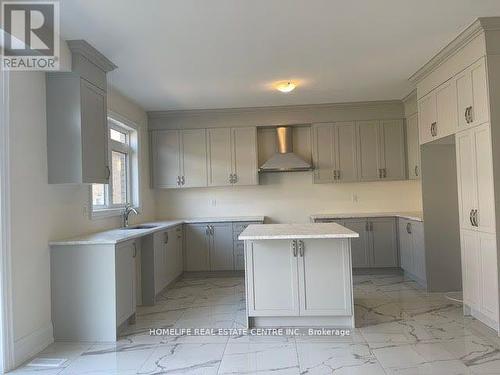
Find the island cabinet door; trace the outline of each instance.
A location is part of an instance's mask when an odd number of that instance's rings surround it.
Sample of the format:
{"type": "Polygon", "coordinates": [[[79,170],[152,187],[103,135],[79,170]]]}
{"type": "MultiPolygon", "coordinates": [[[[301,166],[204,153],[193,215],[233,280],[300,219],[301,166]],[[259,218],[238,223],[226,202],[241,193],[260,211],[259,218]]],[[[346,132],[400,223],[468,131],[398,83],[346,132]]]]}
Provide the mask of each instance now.
{"type": "Polygon", "coordinates": [[[349,249],[349,240],[310,239],[297,241],[299,250],[298,263],[300,316],[311,315],[339,315],[344,316],[352,314],[352,300],[351,291],[352,287],[351,268],[351,259],[349,249]]]}
{"type": "Polygon", "coordinates": [[[297,261],[292,245],[293,241],[289,240],[258,240],[245,243],[246,270],[248,305],[249,316],[299,316],[297,261]]]}

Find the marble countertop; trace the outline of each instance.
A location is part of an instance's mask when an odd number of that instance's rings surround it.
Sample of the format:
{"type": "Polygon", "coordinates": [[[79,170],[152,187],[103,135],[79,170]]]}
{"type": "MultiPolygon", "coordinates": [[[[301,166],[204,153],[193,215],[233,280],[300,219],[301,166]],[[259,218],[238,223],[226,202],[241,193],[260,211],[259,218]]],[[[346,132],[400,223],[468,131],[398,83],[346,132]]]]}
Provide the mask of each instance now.
{"type": "Polygon", "coordinates": [[[340,219],[359,218],[370,217],[372,218],[377,217],[397,217],[410,220],[423,222],[423,212],[362,212],[360,213],[344,213],[322,214],[316,214],[310,216],[312,222],[317,219],[340,219]]]}
{"type": "Polygon", "coordinates": [[[359,234],[340,225],[335,223],[308,223],[304,224],[258,224],[250,225],[242,232],[238,238],[240,240],[256,240],[279,239],[331,239],[354,238],[359,237],[359,234]]]}
{"type": "Polygon", "coordinates": [[[53,241],[49,242],[50,246],[85,245],[100,245],[115,244],[147,235],[151,234],[157,231],[164,230],[181,224],[188,223],[224,222],[251,222],[258,221],[264,222],[265,216],[240,216],[238,217],[214,217],[206,218],[184,219],[178,219],[134,224],[129,227],[130,229],[119,228],[80,236],[72,238],[53,241]],[[137,229],[132,229],[136,226],[151,226],[151,228],[137,229]]]}

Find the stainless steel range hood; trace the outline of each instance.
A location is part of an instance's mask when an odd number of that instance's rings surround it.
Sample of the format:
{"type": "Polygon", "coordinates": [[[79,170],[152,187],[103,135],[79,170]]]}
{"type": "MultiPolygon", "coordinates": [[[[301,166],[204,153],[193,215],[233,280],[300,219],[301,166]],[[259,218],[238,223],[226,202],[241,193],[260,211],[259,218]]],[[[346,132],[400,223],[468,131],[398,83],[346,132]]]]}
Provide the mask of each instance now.
{"type": "Polygon", "coordinates": [[[292,128],[290,127],[281,126],[276,128],[276,135],[278,152],[269,159],[259,168],[259,172],[284,172],[307,171],[312,169],[312,166],[297,155],[293,153],[293,147],[292,128]]]}

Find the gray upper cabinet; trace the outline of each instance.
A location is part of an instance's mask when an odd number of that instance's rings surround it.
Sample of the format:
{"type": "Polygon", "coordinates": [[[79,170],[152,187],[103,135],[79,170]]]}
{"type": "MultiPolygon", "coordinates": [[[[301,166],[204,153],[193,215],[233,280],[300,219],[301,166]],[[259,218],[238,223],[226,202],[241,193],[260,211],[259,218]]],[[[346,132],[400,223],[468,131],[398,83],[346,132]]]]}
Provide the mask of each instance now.
{"type": "Polygon", "coordinates": [[[356,123],[358,142],[358,163],[359,179],[362,181],[371,181],[381,179],[380,155],[382,155],[379,132],[379,121],[361,121],[356,123]]]}
{"type": "Polygon", "coordinates": [[[313,125],[313,158],[315,170],[314,173],[314,179],[315,183],[333,182],[344,182],[357,181],[358,177],[356,147],[356,130],[353,122],[341,122],[332,124],[317,124],[313,125]]]}
{"type": "Polygon", "coordinates": [[[69,41],[68,45],[72,52],[72,72],[58,73],[48,73],[46,77],[47,137],[48,183],[60,184],[67,183],[108,183],[109,171],[107,145],[107,128],[106,73],[117,67],[87,43],[83,41],[69,41]]]}
{"type": "Polygon", "coordinates": [[[404,135],[403,120],[384,120],[382,121],[363,121],[357,122],[358,150],[358,157],[359,179],[362,181],[387,180],[401,180],[406,178],[405,140],[404,135]]]}
{"type": "Polygon", "coordinates": [[[151,135],[153,174],[153,186],[157,188],[176,188],[199,187],[207,186],[207,168],[206,129],[188,129],[186,130],[169,130],[153,131],[151,135]]]}
{"type": "Polygon", "coordinates": [[[315,124],[312,128],[312,132],[314,175],[314,183],[326,183],[333,182],[334,171],[335,167],[334,160],[334,151],[333,134],[334,132],[332,124],[315,124]]]}
{"type": "Polygon", "coordinates": [[[421,178],[420,163],[420,148],[418,128],[418,114],[416,113],[407,118],[406,126],[407,142],[408,178],[413,180],[421,178]]]}
{"type": "Polygon", "coordinates": [[[384,120],[379,125],[379,130],[381,146],[379,150],[381,154],[379,158],[382,171],[382,179],[387,180],[401,180],[406,178],[405,140],[404,135],[404,128],[402,120],[384,120]]]}
{"type": "Polygon", "coordinates": [[[231,128],[214,128],[212,129],[207,129],[207,140],[208,162],[208,186],[219,186],[230,185],[232,180],[232,160],[231,137],[231,128]]]}
{"type": "Polygon", "coordinates": [[[258,171],[257,148],[257,138],[256,127],[245,127],[243,128],[233,128],[231,131],[232,150],[233,180],[233,185],[258,185],[258,171]]]}
{"type": "Polygon", "coordinates": [[[258,180],[256,131],[256,127],[243,127],[241,128],[212,128],[207,130],[208,172],[208,186],[250,185],[254,185],[258,184],[258,180]]]}

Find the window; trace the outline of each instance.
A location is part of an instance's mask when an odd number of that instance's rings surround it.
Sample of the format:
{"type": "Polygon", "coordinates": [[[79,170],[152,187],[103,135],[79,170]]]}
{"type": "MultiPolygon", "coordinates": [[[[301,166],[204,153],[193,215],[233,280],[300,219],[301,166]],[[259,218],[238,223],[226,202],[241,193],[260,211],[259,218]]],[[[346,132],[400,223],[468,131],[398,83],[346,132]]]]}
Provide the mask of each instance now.
{"type": "Polygon", "coordinates": [[[110,174],[110,179],[108,184],[93,184],[91,190],[93,216],[110,216],[120,214],[123,208],[127,203],[138,207],[138,186],[137,177],[138,173],[137,150],[137,131],[133,128],[113,118],[108,118],[108,146],[110,174]]]}

